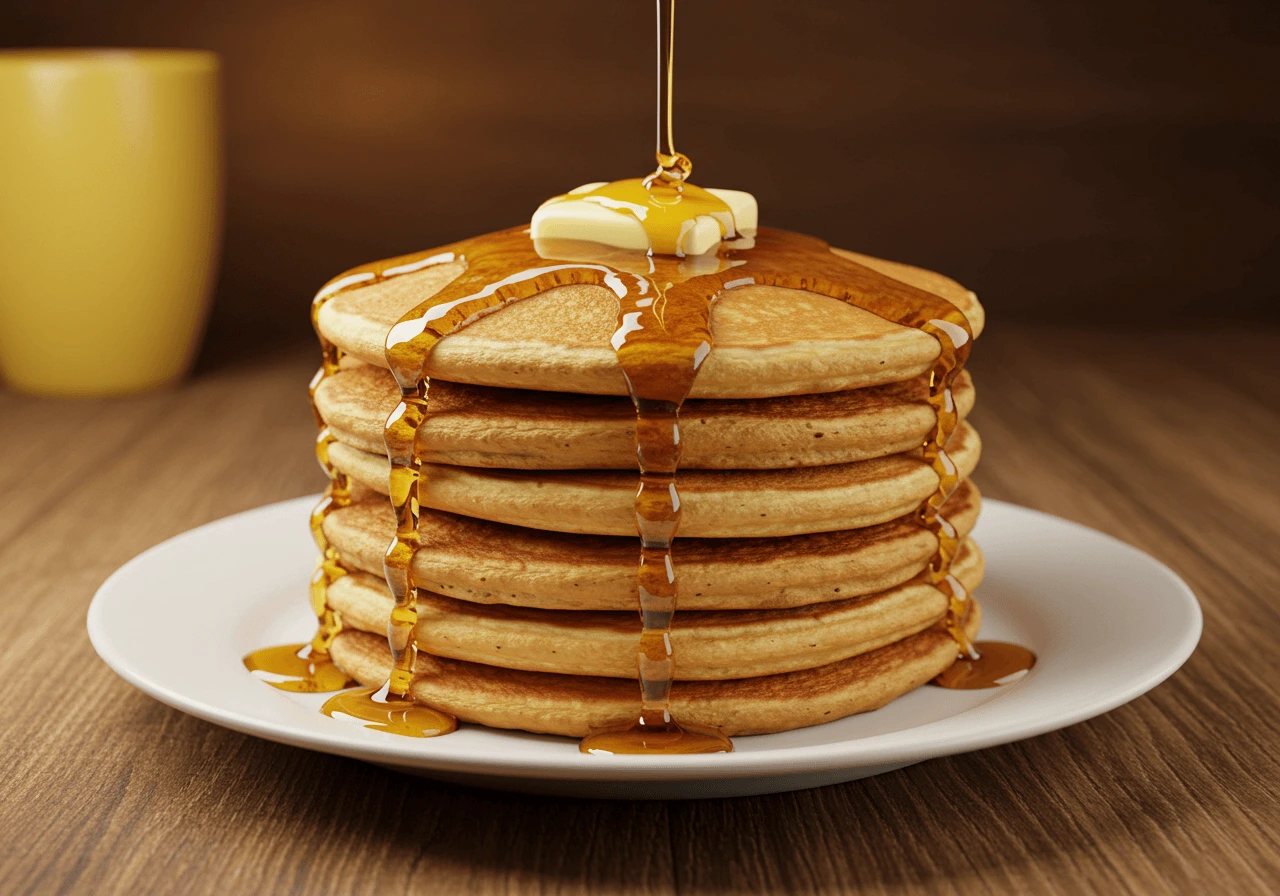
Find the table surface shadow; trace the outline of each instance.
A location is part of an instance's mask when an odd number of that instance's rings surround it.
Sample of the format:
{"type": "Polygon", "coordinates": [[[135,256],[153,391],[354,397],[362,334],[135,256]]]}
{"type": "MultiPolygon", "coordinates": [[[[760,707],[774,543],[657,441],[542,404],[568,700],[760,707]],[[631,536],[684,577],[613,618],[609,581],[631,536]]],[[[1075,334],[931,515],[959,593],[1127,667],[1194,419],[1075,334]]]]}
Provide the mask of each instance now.
{"type": "Polygon", "coordinates": [[[304,388],[316,358],[309,350],[210,366],[178,390],[108,402],[56,402],[0,393],[0,599],[3,789],[0,793],[0,893],[446,892],[451,893],[1088,893],[1274,892],[1280,885],[1280,405],[1274,370],[1280,331],[1233,329],[1154,332],[995,326],[979,341],[972,364],[980,395],[973,419],[985,442],[977,479],[985,494],[1064,516],[1129,541],[1171,566],[1191,584],[1205,608],[1204,639],[1185,667],[1155,691],[1100,718],[1023,742],[912,766],[880,777],[803,792],[708,802],[630,803],[530,797],[448,785],[235,734],[162,706],[113,676],[91,651],[83,620],[91,595],[111,571],[148,546],[207,520],[320,489],[304,388]]]}

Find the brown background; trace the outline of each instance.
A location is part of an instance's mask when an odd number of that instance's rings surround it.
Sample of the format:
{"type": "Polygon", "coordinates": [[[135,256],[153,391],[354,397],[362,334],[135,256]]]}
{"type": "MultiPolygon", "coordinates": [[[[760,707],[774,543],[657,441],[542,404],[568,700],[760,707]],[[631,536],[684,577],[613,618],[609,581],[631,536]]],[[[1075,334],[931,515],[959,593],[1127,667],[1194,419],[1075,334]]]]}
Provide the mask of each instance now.
{"type": "MultiPolygon", "coordinates": [[[[760,199],[764,223],[816,233],[838,244],[943,270],[978,290],[994,315],[1086,322],[1114,316],[1164,327],[1188,317],[1275,318],[1280,263],[1280,6],[1265,2],[975,0],[963,4],[922,0],[847,3],[684,0],[679,10],[677,144],[694,158],[700,183],[751,189],[760,199]]],[[[178,45],[207,47],[224,54],[230,171],[225,259],[214,326],[217,342],[259,346],[306,337],[306,303],[318,284],[348,266],[524,221],[542,199],[582,182],[635,175],[648,169],[653,138],[653,10],[648,0],[443,3],[384,0],[229,0],[219,2],[5,2],[0,42],[15,45],[178,45]]]]}

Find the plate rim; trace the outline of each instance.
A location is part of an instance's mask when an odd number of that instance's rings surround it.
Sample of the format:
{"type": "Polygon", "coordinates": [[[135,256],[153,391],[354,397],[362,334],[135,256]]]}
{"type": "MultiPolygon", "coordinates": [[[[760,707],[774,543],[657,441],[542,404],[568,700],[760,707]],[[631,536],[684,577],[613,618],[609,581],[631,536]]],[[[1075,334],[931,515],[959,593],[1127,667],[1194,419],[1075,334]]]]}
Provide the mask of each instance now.
{"type": "Polygon", "coordinates": [[[531,757],[499,752],[479,760],[440,749],[447,739],[423,741],[388,737],[386,744],[347,737],[336,727],[332,733],[300,729],[285,722],[267,720],[186,695],[140,672],[115,646],[105,630],[104,609],[131,574],[158,553],[242,524],[244,518],[310,508],[320,496],[311,495],[260,506],[189,529],[147,548],[114,571],[96,590],[86,616],[89,639],[97,654],[112,671],[138,689],[170,707],[218,725],[275,742],[386,764],[497,778],[525,778],[618,781],[660,777],[666,780],[700,780],[782,776],[912,762],[973,751],[1037,736],[1101,715],[1137,698],[1165,681],[1185,663],[1199,642],[1203,627],[1203,613],[1191,587],[1165,564],[1140,549],[1106,533],[1055,515],[999,499],[984,499],[985,512],[1023,514],[1104,539],[1163,576],[1180,599],[1179,606],[1189,616],[1180,638],[1165,651],[1162,660],[1113,690],[1069,710],[1003,720],[988,727],[966,725],[960,721],[993,705],[987,703],[944,719],[852,740],[698,756],[584,756],[576,751],[531,757]],[[913,736],[910,743],[893,742],[909,732],[913,736]]]}

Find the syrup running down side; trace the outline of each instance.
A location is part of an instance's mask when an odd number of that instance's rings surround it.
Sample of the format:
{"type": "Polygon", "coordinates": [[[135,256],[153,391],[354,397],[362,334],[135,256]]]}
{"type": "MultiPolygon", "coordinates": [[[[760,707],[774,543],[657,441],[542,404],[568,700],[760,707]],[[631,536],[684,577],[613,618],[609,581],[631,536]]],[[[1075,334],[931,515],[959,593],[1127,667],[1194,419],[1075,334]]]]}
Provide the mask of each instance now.
{"type": "Polygon", "coordinates": [[[644,484],[637,499],[638,528],[645,534],[640,575],[647,609],[643,651],[647,720],[653,733],[675,750],[728,749],[728,740],[715,733],[683,732],[666,715],[672,663],[664,648],[675,601],[669,551],[680,513],[673,478],[678,457],[675,415],[709,346],[708,324],[710,295],[694,291],[680,294],[674,303],[667,287],[721,266],[718,258],[690,260],[618,252],[590,244],[567,243],[541,253],[522,227],[460,242],[432,257],[401,265],[417,270],[431,264],[457,260],[466,263],[466,271],[438,294],[403,317],[387,335],[386,358],[401,389],[402,401],[388,420],[385,433],[391,465],[390,491],[398,529],[383,564],[395,604],[387,632],[394,665],[390,679],[381,689],[363,689],[334,697],[326,707],[361,719],[383,721],[387,706],[401,706],[409,700],[416,655],[414,632],[419,591],[410,571],[419,539],[418,525],[423,466],[415,450],[416,433],[428,415],[429,380],[424,371],[431,352],[441,338],[508,303],[566,284],[592,284],[607,287],[618,297],[622,311],[614,342],[634,393],[643,434],[638,452],[644,484]]]}
{"type": "MultiPolygon", "coordinates": [[[[637,663],[641,703],[637,720],[624,730],[595,732],[582,740],[579,748],[586,753],[700,753],[732,751],[732,742],[718,731],[681,726],[670,714],[670,690],[676,674],[670,632],[678,601],[677,575],[671,552],[682,513],[676,478],[681,452],[678,413],[711,346],[710,311],[714,294],[706,290],[681,288],[695,278],[728,268],[720,259],[692,259],[681,262],[667,255],[643,255],[641,281],[652,288],[620,303],[618,327],[612,341],[637,412],[637,457],[640,480],[634,506],[641,551],[636,575],[641,631],[637,663]]],[[[539,252],[554,252],[556,248],[538,243],[539,252]]],[[[615,259],[612,265],[623,268],[626,259],[615,259]]]]}
{"type": "MultiPolygon", "coordinates": [[[[392,461],[391,494],[397,520],[397,533],[384,561],[385,574],[397,601],[388,622],[388,639],[395,660],[392,675],[381,688],[355,688],[331,697],[321,709],[326,715],[352,717],[374,730],[414,737],[433,737],[456,730],[456,719],[450,714],[414,702],[408,692],[417,651],[412,638],[417,619],[417,591],[409,580],[408,566],[418,545],[418,478],[421,467],[411,442],[426,413],[426,380],[404,391],[402,401],[386,422],[386,442],[392,461]],[[408,432],[409,444],[404,444],[404,432],[408,432]]],[[[335,281],[343,289],[350,289],[453,261],[456,256],[448,252],[397,258],[353,271],[335,281]]]]}
{"type": "Polygon", "coordinates": [[[345,289],[371,281],[374,275],[354,272],[330,282],[317,293],[311,305],[311,319],[322,348],[322,362],[309,386],[310,405],[318,430],[315,446],[316,456],[328,480],[323,496],[310,515],[310,526],[320,557],[310,584],[310,601],[318,621],[317,632],[308,644],[289,644],[263,648],[244,656],[243,661],[248,671],[277,676],[278,680],[264,679],[275,688],[295,692],[315,693],[339,691],[355,683],[332,662],[329,656],[330,645],[341,629],[341,620],[328,603],[328,588],[334,581],[347,573],[336,548],[329,543],[323,529],[325,519],[334,511],[350,504],[350,483],[348,477],[334,468],[329,458],[329,449],[334,440],[315,403],[315,394],[322,382],[338,372],[342,351],[319,332],[318,317],[320,310],[332,297],[345,289]]]}

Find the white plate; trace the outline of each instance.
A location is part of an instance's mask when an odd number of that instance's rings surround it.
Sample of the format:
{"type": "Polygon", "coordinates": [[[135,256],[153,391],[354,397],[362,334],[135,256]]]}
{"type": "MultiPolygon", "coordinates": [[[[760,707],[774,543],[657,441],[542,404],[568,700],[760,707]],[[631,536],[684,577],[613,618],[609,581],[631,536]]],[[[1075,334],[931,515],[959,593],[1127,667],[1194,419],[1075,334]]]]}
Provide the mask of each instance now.
{"type": "Polygon", "coordinates": [[[982,638],[1020,642],[1037,652],[1038,664],[1020,683],[985,691],[955,691],[925,686],[874,712],[782,734],[737,738],[731,754],[688,756],[597,756],[580,754],[574,740],[465,725],[450,736],[421,740],[372,731],[316,711],[326,696],[290,694],[270,687],[244,670],[240,657],[259,646],[308,640],[315,624],[304,592],[316,556],[306,521],[315,497],[258,508],[184,533],[142,553],[111,576],[98,591],[88,612],[88,632],[99,655],[120,676],[162,702],[216,724],[283,743],[343,755],[423,775],[504,789],[598,797],[659,798],[730,796],[791,790],[857,779],[932,758],[1010,742],[1080,722],[1132,700],[1170,676],[1191,654],[1201,631],[1201,611],[1189,587],[1169,569],[1133,547],[1083,526],[1008,503],[985,499],[977,534],[987,560],[987,577],[979,592],[984,611],[982,638]]]}

